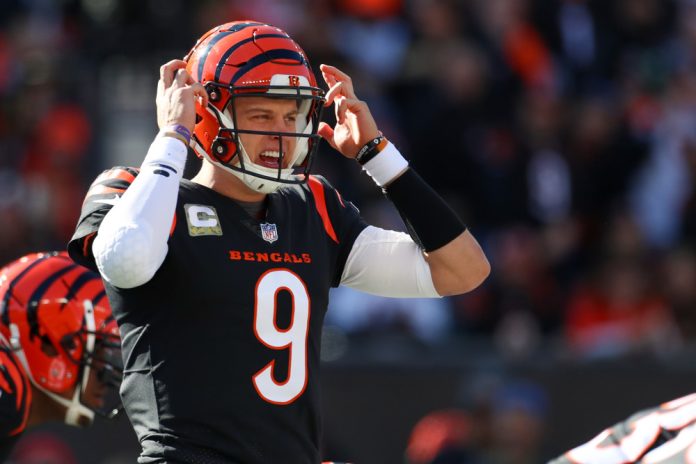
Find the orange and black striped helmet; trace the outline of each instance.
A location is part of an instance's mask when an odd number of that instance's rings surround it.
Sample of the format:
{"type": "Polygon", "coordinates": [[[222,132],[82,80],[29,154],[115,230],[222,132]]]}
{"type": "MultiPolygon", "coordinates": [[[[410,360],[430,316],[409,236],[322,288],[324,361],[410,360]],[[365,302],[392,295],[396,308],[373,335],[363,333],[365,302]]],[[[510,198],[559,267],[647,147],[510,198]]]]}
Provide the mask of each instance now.
{"type": "Polygon", "coordinates": [[[318,87],[314,73],[303,50],[287,33],[277,27],[253,21],[238,21],[217,26],[202,36],[185,58],[190,76],[205,87],[209,96],[208,108],[197,107],[197,120],[193,136],[193,147],[197,154],[235,174],[254,190],[270,193],[283,184],[293,184],[305,182],[321,137],[317,133],[324,101],[324,91],[318,87]],[[235,100],[241,97],[258,97],[296,99],[298,107],[295,132],[270,132],[247,130],[238,127],[235,100]],[[277,169],[252,164],[238,136],[244,133],[273,135],[279,139],[280,164],[277,169]],[[297,141],[293,153],[283,153],[281,137],[295,137],[297,141]]]}
{"type": "Polygon", "coordinates": [[[34,385],[47,392],[62,394],[77,386],[84,388],[86,373],[92,368],[103,382],[115,387],[120,379],[120,353],[107,359],[97,352],[118,351],[119,343],[119,332],[106,297],[103,285],[99,275],[73,262],[64,251],[28,254],[0,269],[0,341],[11,349],[20,360],[34,385]]]}

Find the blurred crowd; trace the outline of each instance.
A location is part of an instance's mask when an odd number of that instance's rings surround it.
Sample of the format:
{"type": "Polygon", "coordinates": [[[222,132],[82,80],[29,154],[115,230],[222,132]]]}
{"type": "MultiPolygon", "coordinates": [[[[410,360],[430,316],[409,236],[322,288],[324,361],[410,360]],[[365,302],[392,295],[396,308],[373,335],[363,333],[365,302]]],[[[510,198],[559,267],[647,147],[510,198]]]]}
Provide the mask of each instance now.
{"type": "MultiPolygon", "coordinates": [[[[429,182],[457,209],[486,250],[494,269],[485,286],[468,295],[438,300],[389,300],[336,289],[327,323],[351,338],[397,332],[431,345],[457,337],[491,339],[502,355],[525,359],[551,345],[554,353],[586,359],[648,354],[661,356],[690,348],[696,339],[696,0],[254,0],[54,0],[3,0],[0,21],[0,259],[3,263],[29,251],[64,247],[75,225],[86,188],[100,171],[115,164],[138,165],[156,131],[154,97],[159,64],[186,53],[196,37],[217,23],[250,17],[285,28],[305,49],[313,65],[332,63],[352,75],[359,97],[367,101],[381,129],[429,182]]],[[[397,214],[366,175],[324,145],[316,167],[376,225],[403,229],[397,214]]]]}
{"type": "Polygon", "coordinates": [[[548,399],[543,389],[533,382],[518,379],[493,388],[491,393],[474,395],[474,400],[469,408],[456,407],[431,411],[416,422],[410,434],[404,457],[405,464],[533,464],[548,461],[541,454],[543,439],[547,423],[548,399]]]}

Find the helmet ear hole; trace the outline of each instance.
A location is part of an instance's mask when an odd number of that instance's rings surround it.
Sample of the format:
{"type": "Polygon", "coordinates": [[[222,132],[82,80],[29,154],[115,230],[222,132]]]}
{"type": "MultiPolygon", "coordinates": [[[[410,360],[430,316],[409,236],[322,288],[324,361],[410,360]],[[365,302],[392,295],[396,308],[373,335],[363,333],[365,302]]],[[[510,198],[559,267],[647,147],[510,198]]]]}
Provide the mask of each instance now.
{"type": "Polygon", "coordinates": [[[48,356],[50,357],[54,357],[58,356],[59,352],[58,351],[52,343],[47,338],[43,337],[41,337],[41,343],[40,347],[42,352],[48,356]]]}
{"type": "Polygon", "coordinates": [[[62,337],[62,338],[60,342],[61,347],[67,352],[69,353],[76,349],[77,347],[76,339],[75,334],[67,334],[62,337]]]}
{"type": "Polygon", "coordinates": [[[216,160],[223,163],[228,163],[231,159],[234,154],[234,150],[230,150],[230,144],[226,141],[216,138],[213,142],[211,146],[211,151],[216,160]]]}
{"type": "Polygon", "coordinates": [[[224,158],[226,154],[227,150],[227,147],[219,140],[215,140],[212,145],[212,149],[214,154],[215,154],[216,158],[224,158]]]}
{"type": "Polygon", "coordinates": [[[221,95],[219,90],[216,86],[209,83],[205,85],[205,89],[211,102],[216,102],[220,101],[221,95]]]}

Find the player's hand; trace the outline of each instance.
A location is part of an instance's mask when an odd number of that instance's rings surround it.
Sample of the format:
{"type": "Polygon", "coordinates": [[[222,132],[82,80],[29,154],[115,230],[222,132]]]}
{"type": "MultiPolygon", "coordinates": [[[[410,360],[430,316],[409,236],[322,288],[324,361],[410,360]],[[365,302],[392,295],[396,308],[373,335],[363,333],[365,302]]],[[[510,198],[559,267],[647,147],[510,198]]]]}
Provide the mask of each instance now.
{"type": "Polygon", "coordinates": [[[380,134],[375,121],[369,110],[368,105],[356,97],[350,77],[335,67],[323,64],[319,66],[323,77],[330,89],[327,93],[325,107],[334,104],[337,124],[333,127],[323,122],[319,124],[318,133],[335,149],[348,158],[355,158],[358,152],[366,143],[380,134]]]}
{"type": "Polygon", "coordinates": [[[195,121],[195,99],[199,99],[200,105],[207,106],[208,98],[207,93],[202,85],[194,80],[186,70],[186,62],[182,60],[173,60],[160,67],[160,78],[158,83],[156,103],[158,125],[160,129],[172,125],[181,125],[193,132],[195,121]]]}

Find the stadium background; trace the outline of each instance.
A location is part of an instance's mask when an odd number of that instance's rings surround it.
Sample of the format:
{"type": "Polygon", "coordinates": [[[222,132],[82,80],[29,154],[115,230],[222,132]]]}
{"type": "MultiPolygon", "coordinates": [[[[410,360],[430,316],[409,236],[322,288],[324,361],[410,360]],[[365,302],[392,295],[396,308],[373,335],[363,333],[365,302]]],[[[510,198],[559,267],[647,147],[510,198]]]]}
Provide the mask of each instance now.
{"type": "MultiPolygon", "coordinates": [[[[381,128],[426,179],[457,208],[487,252],[494,271],[483,287],[466,296],[437,300],[392,301],[339,290],[334,293],[325,335],[323,372],[327,457],[369,463],[426,462],[444,441],[485,457],[485,462],[507,464],[541,463],[636,410],[696,390],[696,371],[693,360],[696,331],[696,72],[696,1],[690,0],[99,0],[0,0],[0,260],[4,263],[32,250],[64,248],[73,228],[88,184],[102,170],[115,164],[138,165],[156,131],[154,97],[159,64],[183,55],[202,32],[223,21],[250,18],[267,21],[288,31],[303,46],[314,66],[325,61],[351,73],[359,96],[368,102],[381,128]]],[[[111,423],[100,421],[88,432],[51,425],[26,436],[15,462],[49,463],[133,463],[139,447],[125,417],[111,423]]],[[[324,147],[317,166],[376,225],[402,229],[397,215],[359,168],[324,147]]]]}

